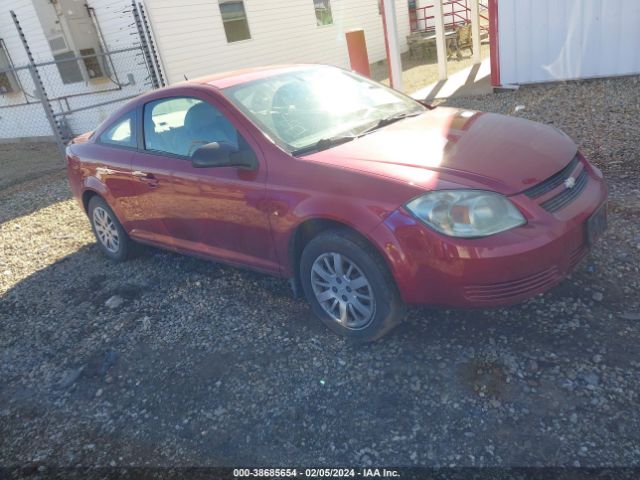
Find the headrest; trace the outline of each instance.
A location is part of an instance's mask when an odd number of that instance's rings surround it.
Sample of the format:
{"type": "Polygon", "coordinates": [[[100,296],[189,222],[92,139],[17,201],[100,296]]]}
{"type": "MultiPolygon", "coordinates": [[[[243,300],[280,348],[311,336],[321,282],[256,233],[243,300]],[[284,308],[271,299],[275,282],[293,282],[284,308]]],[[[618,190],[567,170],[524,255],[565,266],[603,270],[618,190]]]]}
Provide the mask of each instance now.
{"type": "Polygon", "coordinates": [[[216,109],[207,103],[201,102],[190,107],[185,116],[184,124],[187,128],[192,130],[203,126],[210,125],[216,122],[219,115],[216,109]]]}

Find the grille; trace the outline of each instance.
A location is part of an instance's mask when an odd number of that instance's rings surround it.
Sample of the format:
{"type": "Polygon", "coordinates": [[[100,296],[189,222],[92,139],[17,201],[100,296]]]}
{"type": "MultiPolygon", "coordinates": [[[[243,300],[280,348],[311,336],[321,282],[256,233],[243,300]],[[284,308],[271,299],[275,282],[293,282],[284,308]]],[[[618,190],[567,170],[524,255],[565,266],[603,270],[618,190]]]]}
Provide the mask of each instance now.
{"type": "Polygon", "coordinates": [[[499,300],[504,301],[516,300],[521,297],[543,290],[552,286],[559,280],[560,276],[557,267],[553,266],[545,270],[518,280],[484,285],[473,285],[465,287],[465,295],[467,299],[480,302],[486,301],[487,302],[499,300]]]}
{"type": "Polygon", "coordinates": [[[569,258],[570,270],[573,270],[580,262],[588,252],[588,247],[583,244],[571,253],[569,258]]]}
{"type": "Polygon", "coordinates": [[[586,170],[583,170],[577,178],[573,187],[565,189],[557,195],[546,201],[541,204],[542,208],[550,212],[554,212],[564,207],[576,198],[584,189],[588,180],[588,175],[586,170]]]}
{"type": "Polygon", "coordinates": [[[578,164],[577,154],[568,165],[558,172],[542,182],[524,191],[524,194],[531,198],[537,198],[552,190],[562,184],[571,174],[578,164]]]}

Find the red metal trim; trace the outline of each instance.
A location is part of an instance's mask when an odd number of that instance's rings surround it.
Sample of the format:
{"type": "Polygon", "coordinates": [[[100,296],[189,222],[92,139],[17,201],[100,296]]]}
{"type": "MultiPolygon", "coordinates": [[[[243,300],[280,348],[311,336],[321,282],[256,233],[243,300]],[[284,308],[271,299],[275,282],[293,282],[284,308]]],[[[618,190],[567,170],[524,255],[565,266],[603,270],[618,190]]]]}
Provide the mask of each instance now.
{"type": "MultiPolygon", "coordinates": [[[[467,0],[448,0],[443,2],[443,20],[445,28],[451,29],[457,26],[470,23],[470,8],[467,0]]],[[[433,20],[436,16],[428,14],[428,10],[433,9],[435,5],[431,4],[420,8],[409,8],[410,32],[433,32],[436,26],[428,26],[429,20],[433,20]]],[[[489,17],[480,13],[480,18],[488,21],[489,17]]],[[[486,11],[484,7],[480,4],[480,12],[486,11]]],[[[481,25],[481,31],[487,31],[488,29],[481,25]]]]}
{"type": "Polygon", "coordinates": [[[489,0],[488,6],[489,8],[489,29],[490,51],[491,81],[492,86],[501,86],[500,73],[499,40],[498,2],[498,0],[489,0]]]}

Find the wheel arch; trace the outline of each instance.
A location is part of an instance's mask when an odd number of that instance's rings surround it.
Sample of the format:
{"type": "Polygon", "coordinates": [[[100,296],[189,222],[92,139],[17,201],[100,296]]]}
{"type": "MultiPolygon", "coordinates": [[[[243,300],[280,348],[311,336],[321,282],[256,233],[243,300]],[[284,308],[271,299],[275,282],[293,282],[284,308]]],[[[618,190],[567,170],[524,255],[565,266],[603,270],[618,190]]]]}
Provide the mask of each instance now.
{"type": "Polygon", "coordinates": [[[85,213],[89,216],[89,204],[92,198],[97,197],[101,198],[109,207],[113,212],[113,213],[128,234],[128,230],[123,221],[123,218],[120,211],[116,207],[113,200],[109,194],[108,190],[104,189],[102,183],[93,182],[85,186],[80,197],[85,213]]]}
{"type": "Polygon", "coordinates": [[[82,192],[82,194],[81,199],[84,210],[87,215],[88,215],[89,202],[94,196],[98,196],[102,198],[100,194],[96,191],[92,189],[87,189],[82,192]]]}
{"type": "Polygon", "coordinates": [[[304,220],[296,226],[289,240],[288,247],[288,261],[294,293],[302,292],[300,280],[300,261],[302,253],[306,245],[314,238],[325,231],[334,230],[345,230],[355,235],[371,247],[374,252],[383,260],[389,272],[393,277],[393,270],[387,257],[379,246],[368,236],[349,224],[339,220],[323,217],[315,217],[304,220]]]}

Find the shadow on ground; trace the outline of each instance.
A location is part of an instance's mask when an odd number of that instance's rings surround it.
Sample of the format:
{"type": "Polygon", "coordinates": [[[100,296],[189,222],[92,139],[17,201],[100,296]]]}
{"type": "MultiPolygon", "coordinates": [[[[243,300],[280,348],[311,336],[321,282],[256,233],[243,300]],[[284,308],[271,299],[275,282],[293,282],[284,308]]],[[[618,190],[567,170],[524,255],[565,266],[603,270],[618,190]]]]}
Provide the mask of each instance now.
{"type": "Polygon", "coordinates": [[[72,195],[70,190],[66,183],[62,184],[58,181],[66,176],[66,172],[59,167],[54,173],[42,173],[38,175],[32,180],[16,183],[9,187],[0,190],[0,224],[22,216],[25,216],[59,202],[70,199],[72,195]]]}
{"type": "Polygon", "coordinates": [[[9,465],[35,461],[50,465],[96,464],[175,465],[355,465],[512,465],[630,464],[640,441],[637,411],[637,356],[622,353],[636,351],[638,327],[610,317],[578,291],[571,289],[515,307],[488,312],[457,312],[418,308],[411,310],[406,323],[387,339],[367,346],[350,345],[326,331],[312,315],[305,302],[291,300],[285,280],[150,249],[139,258],[123,264],[109,263],[91,244],[19,282],[1,300],[3,361],[0,370],[0,464],[9,465]],[[112,309],[104,304],[115,295],[120,299],[112,309]]]}

